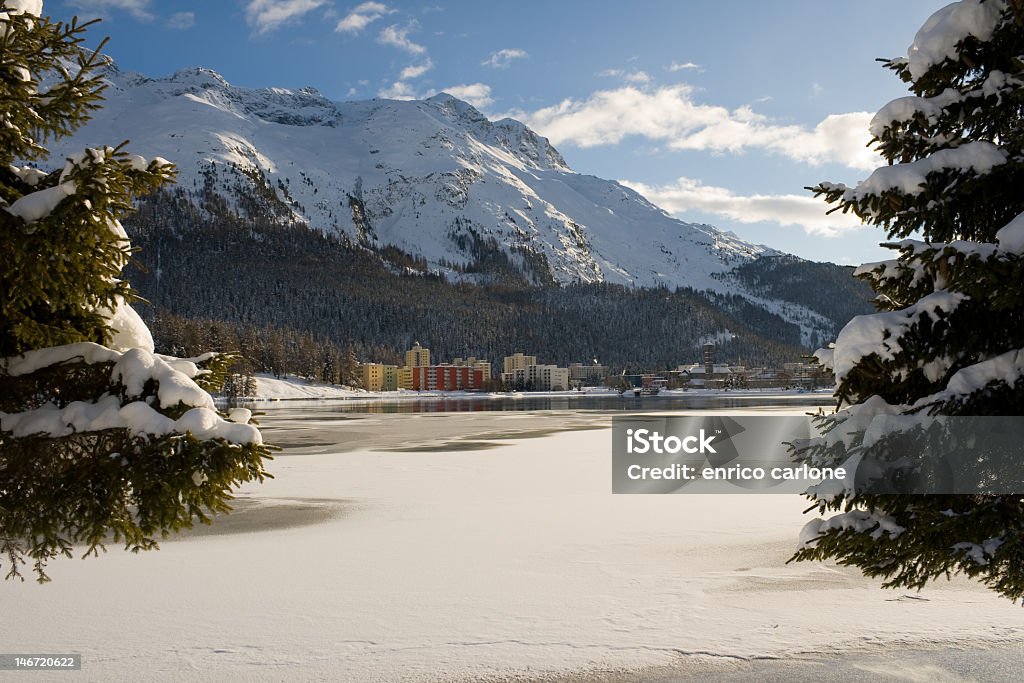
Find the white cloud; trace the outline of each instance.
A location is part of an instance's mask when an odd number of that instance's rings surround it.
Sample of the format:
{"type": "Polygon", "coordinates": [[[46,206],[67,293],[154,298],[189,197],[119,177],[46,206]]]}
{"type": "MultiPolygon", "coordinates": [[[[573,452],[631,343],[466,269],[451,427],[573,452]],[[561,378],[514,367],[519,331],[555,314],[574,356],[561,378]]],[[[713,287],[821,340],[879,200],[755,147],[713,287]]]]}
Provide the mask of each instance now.
{"type": "Polygon", "coordinates": [[[683,70],[701,70],[701,66],[692,62],[687,62],[681,63],[674,61],[666,68],[671,72],[675,72],[683,70]]]}
{"type": "Polygon", "coordinates": [[[480,65],[496,68],[507,68],[513,60],[520,59],[528,57],[528,53],[524,50],[517,48],[505,48],[493,53],[485,60],[480,65]]]}
{"type": "Polygon", "coordinates": [[[529,112],[518,111],[509,113],[557,144],[571,144],[583,147],[617,144],[630,135],[665,143],[671,149],[710,151],[714,153],[741,153],[748,149],[765,149],[811,165],[832,162],[863,170],[873,169],[880,164],[880,158],[866,146],[870,139],[867,127],[872,115],[866,112],[830,115],[812,128],[796,125],[778,125],[746,106],[731,110],[724,107],[697,103],[692,99],[693,87],[684,83],[652,89],[631,86],[595,92],[583,100],[566,99],[556,105],[529,112]]]}
{"type": "Polygon", "coordinates": [[[604,77],[621,78],[623,81],[631,83],[646,84],[652,81],[651,76],[642,70],[636,70],[628,72],[622,69],[607,69],[598,73],[597,76],[604,77]]]}
{"type": "Polygon", "coordinates": [[[195,13],[191,12],[178,12],[170,16],[167,21],[167,26],[172,29],[185,30],[192,28],[195,24],[195,13]]]}
{"type": "Polygon", "coordinates": [[[412,41],[408,37],[408,33],[415,28],[415,24],[400,29],[397,25],[391,25],[382,30],[378,37],[378,42],[385,45],[396,47],[414,55],[419,55],[427,53],[425,47],[412,41]]]}
{"type": "Polygon", "coordinates": [[[737,195],[725,188],[705,185],[695,179],[680,177],[675,184],[656,186],[624,180],[618,182],[635,190],[660,207],[674,214],[684,214],[689,211],[700,211],[724,217],[737,222],[748,223],[770,222],[785,226],[798,226],[810,235],[834,236],[845,230],[856,229],[862,222],[852,214],[834,213],[826,215],[828,207],[822,200],[806,195],[767,195],[763,194],[737,195]]]}
{"type": "Polygon", "coordinates": [[[433,63],[429,56],[423,64],[406,66],[400,73],[399,80],[403,81],[418,78],[428,71],[433,68],[433,63]]]}
{"type": "Polygon", "coordinates": [[[403,100],[422,99],[409,84],[402,81],[396,81],[390,86],[378,91],[378,97],[390,99],[403,100]]]}
{"type": "Polygon", "coordinates": [[[402,100],[423,99],[431,97],[441,92],[445,92],[478,108],[484,108],[493,103],[491,87],[483,83],[461,84],[448,86],[437,90],[433,89],[419,91],[407,82],[400,80],[378,91],[378,97],[402,100]]]}
{"type": "Polygon", "coordinates": [[[305,14],[318,8],[325,4],[327,0],[250,0],[246,6],[245,11],[246,19],[250,26],[254,27],[260,35],[276,29],[284,24],[301,19],[305,14]]]}
{"type": "Polygon", "coordinates": [[[488,85],[481,83],[475,83],[471,84],[466,84],[450,86],[442,89],[442,91],[467,102],[477,108],[483,108],[488,106],[494,101],[491,97],[491,89],[488,85]]]}
{"type": "Polygon", "coordinates": [[[378,96],[391,99],[417,99],[421,97],[407,81],[418,78],[434,67],[433,62],[427,54],[427,49],[422,45],[416,43],[409,39],[408,34],[418,28],[417,22],[413,21],[404,27],[393,25],[387,26],[378,34],[377,41],[382,44],[396,47],[408,53],[423,58],[419,63],[406,66],[401,71],[396,81],[389,86],[378,91],[378,96]]]}
{"type": "Polygon", "coordinates": [[[358,33],[374,21],[388,14],[394,13],[396,10],[392,9],[381,3],[371,1],[362,3],[356,7],[346,16],[337,23],[335,30],[339,32],[358,33]]]}
{"type": "Polygon", "coordinates": [[[153,20],[155,16],[148,11],[150,0],[68,0],[67,5],[96,13],[106,13],[113,9],[119,9],[129,12],[134,18],[145,21],[153,20]]]}

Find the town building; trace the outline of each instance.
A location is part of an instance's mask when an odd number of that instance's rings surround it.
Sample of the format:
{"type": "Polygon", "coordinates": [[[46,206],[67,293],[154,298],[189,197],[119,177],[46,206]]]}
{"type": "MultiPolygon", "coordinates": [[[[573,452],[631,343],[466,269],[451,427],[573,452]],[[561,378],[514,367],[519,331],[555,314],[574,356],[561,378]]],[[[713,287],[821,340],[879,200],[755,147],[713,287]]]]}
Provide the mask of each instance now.
{"type": "Polygon", "coordinates": [[[834,375],[817,363],[794,362],[783,364],[783,376],[788,386],[810,389],[815,389],[834,386],[835,382],[834,375]]]}
{"type": "Polygon", "coordinates": [[[383,391],[395,391],[398,387],[398,366],[375,363],[365,363],[358,366],[358,375],[362,388],[368,391],[378,392],[383,391]]]}
{"type": "Polygon", "coordinates": [[[421,366],[408,368],[411,374],[410,388],[419,391],[435,391],[476,390],[482,389],[484,380],[483,370],[475,367],[448,365],[439,365],[437,366],[421,366]]]}
{"type": "Polygon", "coordinates": [[[697,388],[720,388],[731,385],[739,380],[745,370],[739,366],[731,366],[724,364],[711,362],[711,364],[699,363],[678,366],[677,371],[684,381],[689,380],[687,386],[697,388]]]}
{"type": "Polygon", "coordinates": [[[398,389],[398,366],[394,365],[384,365],[383,379],[382,384],[382,391],[394,391],[398,389]]]}
{"type": "Polygon", "coordinates": [[[603,384],[609,372],[606,367],[595,362],[594,364],[586,365],[579,363],[571,363],[568,369],[570,384],[574,386],[597,386],[603,384]]]}
{"type": "Polygon", "coordinates": [[[492,367],[489,361],[471,356],[465,359],[461,358],[456,358],[452,361],[452,365],[457,366],[464,366],[482,369],[484,380],[486,381],[492,379],[492,367]]]}
{"type": "Polygon", "coordinates": [[[524,355],[523,353],[518,352],[510,356],[504,357],[503,364],[503,375],[518,370],[523,370],[527,367],[533,365],[537,365],[537,357],[524,355]]]}
{"type": "Polygon", "coordinates": [[[412,367],[429,366],[431,362],[430,350],[422,347],[419,341],[416,341],[411,349],[407,350],[405,354],[405,367],[412,367]]]}
{"type": "Polygon", "coordinates": [[[518,368],[502,374],[503,384],[508,387],[533,391],[564,391],[570,388],[568,368],[563,368],[553,365],[544,365],[532,364],[522,368],[518,368]]]}

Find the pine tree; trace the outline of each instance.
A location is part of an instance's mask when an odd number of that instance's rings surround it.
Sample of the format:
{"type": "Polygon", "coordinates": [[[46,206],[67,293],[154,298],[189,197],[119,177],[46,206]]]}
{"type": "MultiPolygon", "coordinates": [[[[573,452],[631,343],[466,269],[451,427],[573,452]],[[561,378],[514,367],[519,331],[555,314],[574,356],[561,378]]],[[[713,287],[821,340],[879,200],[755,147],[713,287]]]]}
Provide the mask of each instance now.
{"type": "MultiPolygon", "coordinates": [[[[898,467],[887,453],[899,454],[901,445],[919,447],[929,435],[924,426],[903,433],[881,430],[878,442],[865,439],[865,430],[895,416],[1024,416],[1024,192],[1024,0],[964,0],[940,10],[920,29],[907,57],[881,61],[907,84],[913,94],[885,105],[871,121],[872,141],[888,163],[852,188],[827,182],[810,189],[843,212],[852,211],[866,222],[885,230],[899,258],[860,267],[855,273],[874,287],[879,313],[854,318],[841,332],[832,350],[818,350],[818,359],[835,370],[840,411],[820,419],[826,436],[796,449],[799,458],[819,465],[849,463],[870,456],[898,467]]],[[[818,487],[811,496],[820,512],[843,511],[827,520],[814,520],[804,529],[804,543],[794,559],[817,560],[831,557],[886,580],[885,586],[920,588],[938,577],[963,572],[1013,600],[1024,598],[1024,499],[998,490],[986,495],[882,495],[873,489],[818,487]]]]}
{"type": "Polygon", "coordinates": [[[120,147],[83,150],[50,174],[24,163],[46,162],[46,140],[70,135],[101,105],[103,55],[82,46],[88,23],[56,23],[41,16],[42,0],[0,0],[0,119],[0,367],[0,562],[7,562],[6,578],[21,577],[20,567],[30,561],[38,580],[46,581],[45,563],[58,555],[72,556],[75,544],[94,556],[111,541],[134,551],[155,548],[156,539],[228,509],[233,485],[264,478],[263,460],[270,455],[247,411],[233,411],[229,421],[216,411],[209,390],[220,386],[232,357],[212,355],[186,360],[155,355],[151,334],[129,304],[136,296],[119,276],[132,251],[119,221],[131,208],[135,198],[172,180],[175,171],[169,162],[131,156],[120,147]]]}

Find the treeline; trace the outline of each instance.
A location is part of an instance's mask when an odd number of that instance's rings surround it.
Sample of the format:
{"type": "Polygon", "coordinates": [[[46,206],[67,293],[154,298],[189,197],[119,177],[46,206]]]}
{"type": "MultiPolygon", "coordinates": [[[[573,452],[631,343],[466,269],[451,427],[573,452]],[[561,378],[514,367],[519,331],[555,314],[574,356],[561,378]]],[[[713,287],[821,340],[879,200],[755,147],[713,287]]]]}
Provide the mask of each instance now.
{"type": "Polygon", "coordinates": [[[179,357],[194,357],[210,350],[224,350],[237,352],[240,356],[231,369],[232,373],[249,376],[256,372],[270,373],[277,377],[294,376],[330,383],[358,386],[358,357],[355,351],[341,346],[330,339],[305,332],[268,325],[254,325],[218,319],[184,317],[163,309],[156,311],[149,322],[157,351],[179,357]]]}
{"type": "Polygon", "coordinates": [[[767,298],[785,300],[801,304],[825,317],[840,321],[847,321],[855,316],[875,311],[872,302],[874,293],[866,283],[852,277],[853,267],[806,261],[788,254],[776,254],[762,257],[756,260],[739,265],[722,278],[742,283],[753,294],[767,298]]]}
{"type": "MultiPolygon", "coordinates": [[[[503,356],[518,351],[536,354],[545,363],[589,362],[593,357],[615,369],[664,369],[699,358],[703,339],[727,329],[738,336],[719,347],[719,359],[757,365],[775,365],[798,358],[802,352],[798,327],[737,297],[710,296],[687,289],[631,289],[615,285],[536,286],[497,278],[498,284],[481,285],[453,282],[408,268],[416,259],[393,248],[378,254],[352,242],[298,225],[282,228],[278,216],[251,211],[243,221],[213,190],[187,193],[180,189],[148,198],[125,224],[134,243],[140,250],[130,281],[152,305],[141,309],[168,350],[186,341],[173,329],[191,319],[201,326],[222,323],[221,337],[207,336],[201,344],[234,345],[252,358],[259,370],[316,376],[313,347],[332,349],[341,357],[393,362],[418,339],[440,360],[469,355],[486,358],[499,367],[503,356]],[[281,342],[257,344],[259,337],[282,337],[281,342]],[[288,354],[299,354],[303,361],[287,361],[288,354]]],[[[485,272],[493,257],[488,253],[476,271],[485,272]]]]}

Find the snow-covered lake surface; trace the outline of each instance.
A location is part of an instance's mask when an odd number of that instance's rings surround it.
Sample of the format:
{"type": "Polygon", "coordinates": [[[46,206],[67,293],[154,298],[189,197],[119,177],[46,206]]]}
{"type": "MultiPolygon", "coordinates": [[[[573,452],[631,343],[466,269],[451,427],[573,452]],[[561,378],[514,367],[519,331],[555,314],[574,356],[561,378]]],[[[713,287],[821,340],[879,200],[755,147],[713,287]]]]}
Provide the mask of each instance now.
{"type": "MultiPolygon", "coordinates": [[[[1024,680],[1024,610],[972,583],[958,579],[916,592],[883,590],[856,571],[830,564],[787,564],[804,521],[805,499],[786,495],[611,495],[611,415],[617,408],[480,411],[454,404],[445,412],[392,412],[382,403],[356,411],[344,402],[295,403],[270,406],[261,420],[267,440],[286,447],[269,466],[276,479],[241,490],[234,514],[163,544],[159,552],[131,555],[116,549],[97,559],[52,562],[50,584],[0,582],[0,652],[81,652],[83,680],[103,681],[361,681],[514,680],[603,681],[872,679],[907,680],[1024,680]]],[[[799,414],[830,398],[810,395],[689,407],[741,414],[799,414]]],[[[644,401],[639,408],[685,410],[666,402],[644,401]]],[[[35,673],[32,680],[67,680],[68,673],[35,673]]]]}

